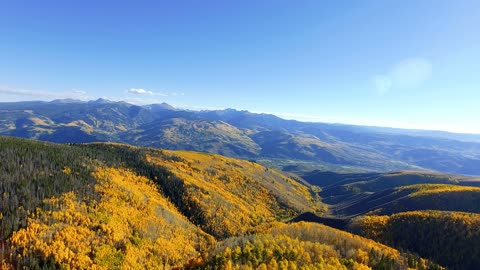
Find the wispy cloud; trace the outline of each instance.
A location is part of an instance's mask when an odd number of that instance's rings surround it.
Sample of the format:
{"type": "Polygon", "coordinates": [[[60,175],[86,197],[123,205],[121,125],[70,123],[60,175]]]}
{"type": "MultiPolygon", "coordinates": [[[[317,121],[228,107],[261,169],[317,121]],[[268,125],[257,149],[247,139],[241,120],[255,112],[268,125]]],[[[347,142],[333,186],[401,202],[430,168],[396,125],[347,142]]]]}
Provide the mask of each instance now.
{"type": "Polygon", "coordinates": [[[167,97],[182,96],[186,95],[182,92],[171,92],[167,93],[163,92],[160,92],[149,90],[142,88],[131,88],[127,90],[126,93],[131,94],[142,96],[156,96],[167,97]]]}
{"type": "Polygon", "coordinates": [[[383,74],[378,74],[372,77],[372,81],[378,94],[382,95],[394,90],[399,90],[414,89],[419,87],[431,77],[432,73],[432,65],[426,58],[408,58],[396,64],[383,74]]]}
{"type": "Polygon", "coordinates": [[[152,95],[155,93],[152,91],[147,90],[140,88],[129,88],[131,89],[127,90],[128,93],[140,95],[152,95]]]}
{"type": "Polygon", "coordinates": [[[28,97],[39,100],[52,99],[64,99],[68,98],[84,100],[92,99],[93,97],[89,96],[87,92],[82,90],[74,89],[69,91],[59,92],[47,91],[39,90],[21,89],[5,86],[0,86],[0,94],[3,94],[20,97],[28,97]]]}
{"type": "Polygon", "coordinates": [[[175,96],[184,96],[185,94],[181,92],[169,92],[171,93],[160,92],[149,90],[142,88],[131,88],[126,91],[128,94],[132,94],[146,96],[160,96],[164,97],[175,96]]]}
{"type": "Polygon", "coordinates": [[[72,92],[76,94],[82,95],[86,95],[88,93],[86,91],[75,89],[73,89],[72,92]]]}

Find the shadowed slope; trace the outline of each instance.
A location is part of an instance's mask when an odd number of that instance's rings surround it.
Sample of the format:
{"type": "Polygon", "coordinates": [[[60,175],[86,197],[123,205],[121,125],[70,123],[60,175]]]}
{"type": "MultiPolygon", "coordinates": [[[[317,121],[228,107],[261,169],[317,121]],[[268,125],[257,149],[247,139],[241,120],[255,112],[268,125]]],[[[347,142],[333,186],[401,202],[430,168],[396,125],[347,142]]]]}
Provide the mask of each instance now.
{"type": "Polygon", "coordinates": [[[417,211],[396,214],[389,216],[367,216],[356,218],[349,226],[349,230],[355,233],[389,245],[411,251],[433,260],[452,269],[477,269],[480,262],[480,222],[480,215],[471,213],[428,211],[417,211]]]}

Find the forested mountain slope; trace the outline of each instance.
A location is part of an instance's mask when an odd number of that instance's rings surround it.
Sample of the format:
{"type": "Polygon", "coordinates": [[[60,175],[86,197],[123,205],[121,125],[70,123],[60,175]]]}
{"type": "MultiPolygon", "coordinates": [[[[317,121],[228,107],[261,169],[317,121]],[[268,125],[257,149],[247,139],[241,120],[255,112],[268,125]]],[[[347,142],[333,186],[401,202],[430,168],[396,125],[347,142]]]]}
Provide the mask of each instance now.
{"type": "Polygon", "coordinates": [[[216,269],[240,266],[249,269],[281,265],[302,268],[332,268],[339,269],[386,266],[404,269],[408,266],[437,266],[415,256],[404,254],[369,240],[323,226],[308,223],[289,225],[277,222],[304,211],[322,212],[323,208],[312,188],[292,176],[287,176],[250,161],[234,159],[212,154],[140,148],[124,145],[105,143],[62,145],[0,136],[0,171],[1,245],[0,260],[3,268],[49,269],[54,268],[95,269],[139,269],[143,268],[168,269],[181,266],[196,269],[216,269]],[[414,258],[415,264],[408,259],[414,258]]]}
{"type": "Polygon", "coordinates": [[[337,216],[356,216],[365,214],[388,215],[401,212],[420,210],[431,210],[454,211],[480,213],[480,188],[464,186],[440,184],[420,184],[416,185],[411,185],[377,192],[366,195],[351,196],[344,201],[330,207],[330,212],[337,216]]]}
{"type": "Polygon", "coordinates": [[[389,245],[414,252],[431,259],[451,269],[477,269],[480,262],[480,215],[471,213],[430,211],[416,211],[396,214],[389,216],[365,216],[354,219],[348,227],[350,231],[389,245]]]}
{"type": "Polygon", "coordinates": [[[454,175],[409,171],[402,172],[355,174],[339,174],[328,172],[316,172],[305,175],[306,180],[320,186],[322,199],[328,204],[328,213],[324,216],[319,216],[312,213],[303,213],[292,221],[307,221],[316,222],[343,229],[383,243],[402,250],[406,250],[420,255],[451,269],[478,269],[480,254],[480,244],[478,235],[480,206],[480,190],[478,178],[454,175]]]}
{"type": "Polygon", "coordinates": [[[396,171],[385,173],[339,173],[315,171],[302,175],[305,180],[313,185],[317,185],[323,189],[320,193],[325,203],[336,204],[340,202],[345,202],[354,198],[358,199],[376,192],[384,192],[389,189],[393,189],[406,186],[420,184],[443,184],[465,186],[480,187],[480,178],[476,177],[419,171],[396,171]]]}

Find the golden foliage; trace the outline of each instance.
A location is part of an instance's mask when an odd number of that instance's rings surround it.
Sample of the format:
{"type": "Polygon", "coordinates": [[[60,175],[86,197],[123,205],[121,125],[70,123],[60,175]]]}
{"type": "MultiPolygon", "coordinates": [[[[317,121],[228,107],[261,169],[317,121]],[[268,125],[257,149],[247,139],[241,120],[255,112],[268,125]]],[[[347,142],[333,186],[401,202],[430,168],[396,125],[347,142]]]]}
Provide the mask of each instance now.
{"type": "Polygon", "coordinates": [[[320,208],[320,204],[308,187],[297,182],[274,170],[268,169],[256,163],[248,161],[234,159],[212,154],[182,151],[169,151],[163,150],[147,155],[147,161],[165,167],[184,182],[193,201],[200,207],[205,218],[209,223],[202,226],[206,231],[214,235],[222,238],[234,235],[239,235],[264,222],[269,222],[287,217],[302,211],[316,211],[320,208]]]}
{"type": "Polygon", "coordinates": [[[14,269],[13,265],[12,265],[5,260],[1,260],[0,263],[0,269],[3,270],[12,270],[14,269]]]}
{"type": "Polygon", "coordinates": [[[122,169],[104,168],[98,170],[95,175],[98,180],[96,187],[100,195],[99,201],[89,205],[79,200],[73,192],[65,193],[61,197],[44,200],[51,211],[38,210],[29,218],[27,227],[14,233],[10,239],[13,259],[21,263],[27,264],[35,260],[36,254],[40,254],[43,260],[50,261],[57,266],[76,269],[133,269],[148,268],[157,269],[183,262],[189,258],[198,256],[200,251],[214,240],[198,229],[177,211],[174,205],[158,193],[155,185],[147,178],[138,176],[128,170],[122,169]]]}
{"type": "Polygon", "coordinates": [[[303,222],[289,225],[277,222],[272,224],[268,232],[241,237],[233,237],[222,242],[220,246],[210,252],[212,255],[206,261],[204,268],[223,269],[368,269],[372,267],[380,269],[407,269],[407,259],[396,250],[367,239],[328,227],[319,224],[303,222]]]}
{"type": "Polygon", "coordinates": [[[161,262],[176,263],[188,258],[199,255],[194,246],[206,246],[208,237],[198,230],[179,213],[173,204],[164,197],[160,195],[154,183],[147,178],[138,176],[129,171],[110,168],[98,170],[96,177],[103,180],[104,185],[98,186],[103,198],[109,198],[100,202],[97,206],[102,213],[108,213],[109,219],[107,223],[113,230],[113,241],[117,242],[126,239],[136,239],[127,243],[125,258],[126,265],[136,268],[143,265],[137,265],[137,261],[148,261],[148,257],[155,257],[161,262]]]}
{"type": "Polygon", "coordinates": [[[416,185],[413,185],[400,188],[402,190],[407,189],[411,189],[415,190],[414,192],[409,195],[412,196],[420,196],[425,195],[436,194],[444,192],[464,192],[468,191],[475,192],[479,192],[480,194],[480,187],[464,186],[444,184],[420,184],[416,185]]]}
{"type": "MultiPolygon", "coordinates": [[[[303,223],[288,225],[278,222],[302,211],[318,211],[321,206],[312,189],[287,176],[249,161],[237,160],[204,153],[164,151],[113,144],[93,144],[85,146],[96,151],[87,154],[92,160],[83,159],[78,164],[71,160],[51,169],[49,178],[44,179],[45,189],[55,189],[56,193],[38,193],[38,203],[29,209],[18,204],[14,215],[7,215],[6,222],[16,221],[19,212],[25,217],[8,239],[7,256],[0,257],[1,268],[38,269],[201,269],[365,269],[372,267],[387,269],[393,267],[405,269],[405,258],[395,250],[366,239],[317,224],[303,223]],[[202,229],[225,240],[219,243],[202,229]],[[64,184],[71,184],[70,189],[60,189],[64,184]],[[47,185],[53,178],[57,185],[47,185]],[[81,170],[85,165],[89,170],[81,170]]],[[[30,166],[32,176],[39,170],[34,166],[30,166]]],[[[53,155],[58,160],[63,160],[63,155],[53,155]]],[[[29,193],[21,198],[27,200],[29,193]]]]}
{"type": "Polygon", "coordinates": [[[457,269],[477,269],[480,262],[480,222],[480,215],[471,213],[455,212],[427,211],[414,211],[410,212],[399,213],[389,216],[367,216],[354,219],[348,227],[353,232],[386,244],[415,252],[440,264],[457,269]]]}
{"type": "Polygon", "coordinates": [[[80,269],[86,269],[93,266],[93,262],[88,254],[93,252],[92,247],[108,242],[111,233],[108,229],[92,219],[88,213],[88,206],[84,203],[79,202],[73,192],[64,193],[60,198],[45,199],[45,203],[52,208],[56,208],[56,210],[50,211],[45,211],[37,209],[36,213],[31,215],[27,222],[27,227],[14,233],[10,239],[12,250],[12,258],[21,264],[31,264],[35,259],[35,255],[39,254],[46,260],[53,260],[61,267],[68,267],[80,269]]]}

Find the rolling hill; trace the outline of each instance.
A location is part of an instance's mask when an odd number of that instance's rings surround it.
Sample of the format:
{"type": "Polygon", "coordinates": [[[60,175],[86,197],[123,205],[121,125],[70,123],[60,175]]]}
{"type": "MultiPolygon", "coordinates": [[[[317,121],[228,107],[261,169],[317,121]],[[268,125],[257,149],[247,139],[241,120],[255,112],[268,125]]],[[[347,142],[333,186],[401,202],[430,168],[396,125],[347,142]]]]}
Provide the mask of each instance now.
{"type": "Polygon", "coordinates": [[[316,185],[322,188],[320,194],[325,202],[329,204],[335,204],[339,202],[344,202],[348,200],[347,198],[356,198],[366,196],[376,192],[380,192],[395,188],[418,184],[447,184],[465,186],[475,186],[480,187],[480,178],[457,175],[438,173],[419,171],[397,171],[385,173],[339,173],[315,171],[301,176],[312,185],[316,185]]]}
{"type": "Polygon", "coordinates": [[[349,224],[348,229],[355,233],[381,242],[392,246],[411,251],[433,260],[451,269],[477,269],[480,262],[480,232],[478,229],[480,225],[480,215],[471,213],[432,211],[416,211],[396,214],[389,216],[367,216],[356,218],[349,224]]]}
{"type": "Polygon", "coordinates": [[[351,232],[383,243],[396,248],[418,254],[451,269],[477,269],[480,257],[478,230],[480,218],[480,182],[478,178],[435,173],[408,171],[385,173],[347,174],[338,174],[330,172],[317,172],[306,174],[305,179],[313,184],[320,185],[320,193],[328,208],[327,215],[321,216],[307,212],[295,217],[292,222],[306,221],[319,223],[351,232]]]}
{"type": "Polygon", "coordinates": [[[454,211],[480,213],[480,188],[453,185],[437,184],[417,184],[419,185],[404,186],[399,188],[389,189],[364,196],[359,196],[330,207],[330,212],[336,216],[355,216],[369,214],[384,215],[388,215],[401,212],[420,210],[431,210],[454,211]]]}
{"type": "Polygon", "coordinates": [[[358,172],[425,169],[449,173],[472,175],[480,175],[480,144],[476,135],[470,135],[357,126],[319,123],[307,123],[283,119],[269,114],[258,114],[230,109],[213,111],[193,111],[177,109],[167,104],[156,104],[144,106],[138,106],[122,102],[114,102],[103,100],[84,102],[68,100],[58,100],[50,102],[32,102],[0,103],[0,134],[56,142],[79,142],[110,141],[150,147],[157,147],[175,150],[196,150],[255,160],[282,169],[302,173],[318,169],[342,172],[358,172]]]}
{"type": "MultiPolygon", "coordinates": [[[[330,172],[315,171],[302,176],[306,181],[313,185],[319,186],[321,190],[319,194],[322,198],[322,202],[328,205],[328,217],[336,219],[348,219],[356,216],[368,214],[379,214],[383,215],[416,210],[436,210],[480,213],[480,179],[472,177],[416,171],[402,171],[386,173],[353,173],[341,174],[330,172]]],[[[313,217],[298,218],[298,220],[309,220],[324,223],[321,219],[313,217]]],[[[345,222],[339,222],[337,227],[342,228],[345,222]]]]}
{"type": "Polygon", "coordinates": [[[315,188],[297,179],[251,161],[234,159],[214,154],[184,151],[162,150],[110,143],[95,143],[62,145],[0,136],[0,173],[1,214],[0,222],[1,242],[0,262],[3,269],[26,268],[30,269],[59,268],[90,269],[135,269],[144,268],[167,269],[175,268],[196,269],[214,269],[240,267],[247,269],[266,269],[274,267],[349,269],[384,268],[421,268],[442,269],[439,266],[411,254],[407,254],[358,236],[313,223],[301,223],[289,225],[279,222],[306,210],[320,214],[324,210],[315,192],[315,188]]]}

